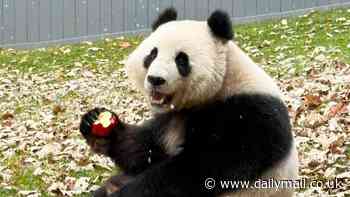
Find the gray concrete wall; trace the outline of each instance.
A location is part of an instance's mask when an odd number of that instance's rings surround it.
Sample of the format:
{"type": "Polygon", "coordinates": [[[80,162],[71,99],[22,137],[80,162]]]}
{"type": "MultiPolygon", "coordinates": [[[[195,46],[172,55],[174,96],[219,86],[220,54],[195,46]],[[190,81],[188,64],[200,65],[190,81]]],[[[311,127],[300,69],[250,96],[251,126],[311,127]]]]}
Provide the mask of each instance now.
{"type": "Polygon", "coordinates": [[[231,15],[234,23],[238,23],[275,18],[290,15],[296,15],[301,14],[311,9],[326,9],[334,7],[349,6],[350,0],[0,0],[0,47],[14,47],[18,48],[41,47],[50,44],[77,42],[84,40],[93,40],[104,37],[122,35],[136,33],[147,32],[152,22],[159,12],[170,5],[178,9],[180,19],[206,19],[209,13],[218,8],[225,10],[231,15]]]}

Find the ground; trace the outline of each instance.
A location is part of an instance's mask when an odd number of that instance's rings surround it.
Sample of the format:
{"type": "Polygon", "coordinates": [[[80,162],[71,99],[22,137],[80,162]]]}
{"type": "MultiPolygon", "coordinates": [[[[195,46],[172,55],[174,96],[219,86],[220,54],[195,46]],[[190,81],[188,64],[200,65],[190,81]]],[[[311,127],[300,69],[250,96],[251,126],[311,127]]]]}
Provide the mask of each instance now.
{"type": "MultiPolygon", "coordinates": [[[[108,159],[91,153],[78,131],[78,127],[81,115],[93,107],[103,106],[114,110],[125,121],[135,123],[147,118],[149,114],[145,99],[127,83],[122,61],[132,49],[140,43],[143,37],[109,38],[95,43],[85,42],[80,44],[30,50],[0,49],[0,197],[21,195],[26,196],[88,196],[87,192],[95,188],[110,175],[119,172],[108,159]]],[[[337,179],[340,184],[333,187],[310,187],[298,189],[298,196],[350,196],[350,45],[350,9],[340,9],[322,13],[314,12],[298,17],[239,26],[235,27],[235,41],[256,61],[274,77],[283,91],[285,100],[289,107],[291,119],[300,157],[300,176],[308,181],[317,180],[324,183],[337,179]]]]}

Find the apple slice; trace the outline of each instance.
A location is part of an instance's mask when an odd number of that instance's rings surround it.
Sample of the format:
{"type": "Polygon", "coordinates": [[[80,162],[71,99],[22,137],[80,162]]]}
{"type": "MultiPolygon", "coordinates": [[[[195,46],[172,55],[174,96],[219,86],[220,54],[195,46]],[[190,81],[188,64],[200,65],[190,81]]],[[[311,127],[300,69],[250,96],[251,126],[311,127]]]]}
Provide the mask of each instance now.
{"type": "Polygon", "coordinates": [[[100,137],[105,137],[109,136],[112,130],[118,123],[118,118],[108,111],[107,111],[100,113],[97,120],[93,123],[92,128],[92,134],[97,136],[100,137]]]}

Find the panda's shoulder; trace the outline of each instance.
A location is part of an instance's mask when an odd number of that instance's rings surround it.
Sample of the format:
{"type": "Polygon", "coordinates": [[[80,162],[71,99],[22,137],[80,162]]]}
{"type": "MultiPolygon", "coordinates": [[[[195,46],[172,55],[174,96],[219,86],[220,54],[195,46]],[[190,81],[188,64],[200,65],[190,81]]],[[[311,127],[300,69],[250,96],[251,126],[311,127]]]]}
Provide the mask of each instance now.
{"type": "Polygon", "coordinates": [[[255,132],[260,131],[273,132],[290,131],[290,121],[287,108],[282,100],[278,97],[269,94],[251,93],[249,94],[243,94],[233,95],[222,100],[203,106],[199,109],[188,114],[188,124],[203,129],[208,128],[218,130],[236,130],[235,133],[239,135],[239,129],[245,132],[255,132]]]}
{"type": "Polygon", "coordinates": [[[288,111],[282,99],[277,96],[272,94],[260,93],[242,93],[244,94],[233,95],[224,99],[224,100],[219,101],[214,105],[210,107],[214,110],[221,108],[228,109],[224,112],[231,113],[238,113],[242,115],[249,115],[249,117],[259,116],[266,115],[262,117],[270,116],[283,115],[287,115],[288,111]]]}
{"type": "Polygon", "coordinates": [[[223,99],[220,99],[210,103],[200,106],[192,112],[211,113],[219,113],[223,115],[236,114],[247,115],[254,116],[254,114],[259,115],[264,114],[276,115],[277,113],[281,113],[286,114],[286,107],[282,99],[275,95],[262,93],[243,93],[229,96],[228,96],[223,99]],[[230,114],[223,114],[228,113],[230,114]],[[270,113],[273,112],[273,114],[270,113]]]}

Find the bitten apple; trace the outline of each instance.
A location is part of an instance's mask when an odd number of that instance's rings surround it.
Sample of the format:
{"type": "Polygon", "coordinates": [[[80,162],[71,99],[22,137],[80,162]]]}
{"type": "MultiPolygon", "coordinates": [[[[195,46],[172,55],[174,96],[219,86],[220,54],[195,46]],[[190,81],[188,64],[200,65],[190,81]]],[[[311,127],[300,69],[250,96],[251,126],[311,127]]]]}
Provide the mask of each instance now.
{"type": "Polygon", "coordinates": [[[105,111],[105,112],[100,113],[97,120],[93,123],[92,128],[92,134],[93,134],[100,137],[105,137],[109,136],[112,130],[118,123],[118,118],[110,112],[109,111],[105,111]]]}

